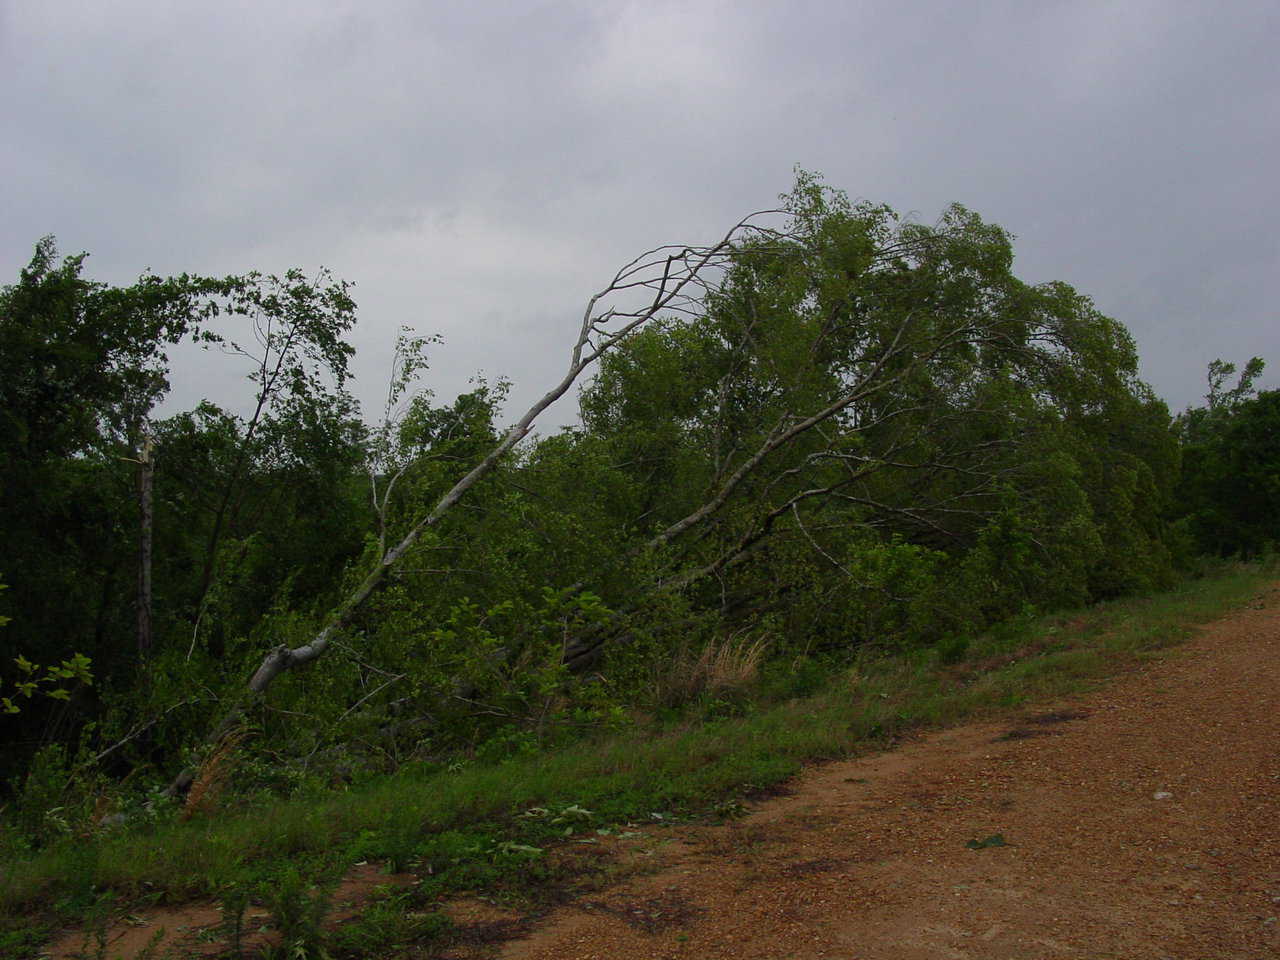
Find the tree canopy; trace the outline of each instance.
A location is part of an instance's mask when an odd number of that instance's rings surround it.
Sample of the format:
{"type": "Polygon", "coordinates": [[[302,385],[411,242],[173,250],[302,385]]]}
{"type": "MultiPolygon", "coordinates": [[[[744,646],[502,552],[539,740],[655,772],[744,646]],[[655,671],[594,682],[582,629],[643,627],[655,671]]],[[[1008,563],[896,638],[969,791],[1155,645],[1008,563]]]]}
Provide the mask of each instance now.
{"type": "Polygon", "coordinates": [[[1252,391],[1262,361],[1252,361],[1233,389],[1231,364],[1211,366],[1207,406],[1174,419],[1138,376],[1135,344],[1123,326],[1066,283],[1028,284],[1016,277],[1011,235],[960,205],[926,225],[836,191],[804,173],[776,210],[740,222],[714,243],[657,248],[626,265],[589,302],[569,341],[567,374],[525,413],[507,418],[508,382],[478,380],[461,396],[440,401],[421,384],[437,339],[405,333],[381,423],[368,423],[346,388],[356,307],[345,282],[320,274],[153,277],[120,288],[83,279],[85,255],[61,258],[47,237],[15,284],[0,291],[0,510],[8,548],[1,572],[5,692],[35,681],[66,695],[30,698],[4,723],[6,777],[21,796],[24,771],[42,751],[76,749],[106,775],[142,768],[167,781],[213,733],[252,729],[283,767],[386,765],[624,720],[626,708],[654,700],[654,678],[693,648],[753,636],[776,662],[845,663],[861,649],[951,647],[1010,616],[1152,589],[1169,581],[1194,550],[1255,553],[1278,540],[1280,394],[1252,391]],[[169,388],[166,349],[187,340],[252,361],[243,393],[159,419],[154,410],[169,388]],[[554,434],[531,433],[539,412],[576,386],[581,423],[554,434]],[[144,605],[153,634],[145,645],[135,636],[144,605]]]}

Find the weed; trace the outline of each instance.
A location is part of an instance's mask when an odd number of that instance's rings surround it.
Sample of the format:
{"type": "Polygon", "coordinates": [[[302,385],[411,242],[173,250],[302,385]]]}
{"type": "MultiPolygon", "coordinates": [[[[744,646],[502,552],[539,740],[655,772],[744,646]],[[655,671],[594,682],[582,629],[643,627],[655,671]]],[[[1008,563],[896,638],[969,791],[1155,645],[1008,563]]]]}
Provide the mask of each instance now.
{"type": "Polygon", "coordinates": [[[77,960],[106,960],[111,909],[114,903],[114,897],[108,893],[97,897],[92,905],[86,911],[83,937],[80,950],[75,954],[77,960]]]}
{"type": "Polygon", "coordinates": [[[79,915],[92,916],[100,907],[104,897],[98,893],[96,882],[101,858],[100,846],[96,843],[69,839],[63,841],[55,851],[62,871],[60,878],[63,896],[56,902],[56,908],[59,913],[72,916],[79,915]]]}
{"type": "Polygon", "coordinates": [[[972,839],[966,843],[966,847],[971,850],[979,850],[1009,846],[1012,845],[1004,838],[1003,834],[992,834],[980,840],[972,839]]]}
{"type": "Polygon", "coordinates": [[[24,919],[16,921],[0,921],[0,956],[17,960],[34,960],[42,953],[42,949],[52,931],[48,925],[28,922],[24,919]]]}
{"type": "Polygon", "coordinates": [[[197,814],[209,812],[215,805],[230,776],[233,754],[236,748],[245,738],[247,731],[237,729],[221,739],[203,763],[189,790],[181,817],[187,821],[197,814]]]}
{"type": "Polygon", "coordinates": [[[410,818],[391,815],[379,829],[363,832],[362,837],[364,842],[360,848],[360,856],[384,861],[389,872],[400,873],[407,871],[419,859],[423,835],[428,832],[420,821],[410,818]]]}
{"type": "Polygon", "coordinates": [[[218,934],[227,944],[231,956],[237,958],[241,957],[244,928],[244,918],[250,898],[248,889],[241,883],[227,884],[219,897],[222,914],[222,920],[219,925],[218,934]]]}
{"type": "Polygon", "coordinates": [[[140,951],[134,956],[133,960],[156,960],[161,945],[166,935],[166,929],[160,926],[152,935],[140,951]]]}
{"type": "Polygon", "coordinates": [[[363,956],[385,955],[395,947],[410,944],[422,944],[441,939],[451,931],[452,925],[447,916],[438,912],[421,912],[414,909],[411,895],[403,893],[374,903],[366,907],[358,919],[341,927],[331,936],[331,946],[336,953],[363,956]]]}
{"type": "Polygon", "coordinates": [[[952,665],[962,662],[968,652],[972,639],[966,635],[958,634],[949,637],[940,642],[936,648],[938,661],[945,665],[952,665]]]}
{"type": "Polygon", "coordinates": [[[329,910],[331,890],[326,887],[309,884],[297,869],[291,866],[284,869],[260,886],[259,892],[271,916],[272,924],[280,936],[280,945],[275,948],[273,960],[327,960],[323,922],[329,910]]]}
{"type": "Polygon", "coordinates": [[[677,705],[689,702],[704,694],[712,701],[739,696],[746,692],[757,680],[769,643],[766,637],[749,638],[735,635],[721,640],[713,639],[706,644],[699,655],[693,657],[687,650],[675,660],[669,672],[660,685],[659,700],[668,705],[677,705]]]}

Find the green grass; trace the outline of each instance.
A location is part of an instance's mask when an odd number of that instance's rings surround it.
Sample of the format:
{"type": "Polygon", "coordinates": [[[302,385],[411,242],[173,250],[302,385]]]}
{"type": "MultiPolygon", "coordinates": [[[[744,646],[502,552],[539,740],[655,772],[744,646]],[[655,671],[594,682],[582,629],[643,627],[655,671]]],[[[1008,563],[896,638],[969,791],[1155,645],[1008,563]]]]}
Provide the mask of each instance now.
{"type": "MultiPolygon", "coordinates": [[[[909,729],[956,722],[1075,692],[1189,636],[1196,625],[1214,619],[1252,597],[1276,574],[1271,566],[1229,565],[1167,593],[1006,624],[957,651],[862,656],[834,672],[813,696],[751,707],[738,716],[635,730],[545,754],[433,773],[410,770],[320,799],[284,801],[262,808],[158,825],[55,846],[26,861],[0,867],[0,917],[42,913],[52,904],[62,916],[82,915],[107,890],[123,901],[177,901],[259,884],[286,873],[321,880],[334,878],[359,859],[383,859],[401,868],[415,861],[431,864],[416,898],[420,906],[449,891],[547,879],[543,860],[531,851],[566,835],[614,823],[705,814],[732,800],[787,780],[806,762],[848,756],[884,746],[909,729]],[[590,812],[556,815],[573,805],[590,812]]],[[[389,931],[398,922],[389,916],[378,920],[389,931]]]]}

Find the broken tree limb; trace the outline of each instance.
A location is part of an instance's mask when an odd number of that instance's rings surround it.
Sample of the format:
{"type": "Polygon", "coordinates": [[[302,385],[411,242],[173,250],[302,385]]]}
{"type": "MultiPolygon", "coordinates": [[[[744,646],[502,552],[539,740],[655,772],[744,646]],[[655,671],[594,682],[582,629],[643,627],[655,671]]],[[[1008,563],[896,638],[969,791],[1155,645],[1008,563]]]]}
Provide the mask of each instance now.
{"type": "MultiPolygon", "coordinates": [[[[283,673],[318,659],[424,533],[436,525],[529,434],[536,419],[550,406],[565,395],[586,369],[653,319],[666,312],[688,312],[709,286],[708,275],[728,264],[736,248],[748,238],[758,242],[781,234],[754,222],[777,211],[760,211],[740,220],[716,242],[705,246],[671,245],[651,249],[623,266],[606,287],[588,299],[563,378],[523,413],[482,460],[446,492],[428,513],[420,518],[394,546],[386,550],[359,586],[333,610],[313,640],[296,648],[281,644],[269,650],[249,681],[245,692],[215,726],[208,742],[217,743],[238,725],[250,705],[265,695],[272,683],[283,673]],[[630,307],[613,303],[614,297],[639,297],[639,303],[630,307]]],[[[169,793],[180,793],[191,782],[190,771],[183,771],[170,786],[169,793]]]]}

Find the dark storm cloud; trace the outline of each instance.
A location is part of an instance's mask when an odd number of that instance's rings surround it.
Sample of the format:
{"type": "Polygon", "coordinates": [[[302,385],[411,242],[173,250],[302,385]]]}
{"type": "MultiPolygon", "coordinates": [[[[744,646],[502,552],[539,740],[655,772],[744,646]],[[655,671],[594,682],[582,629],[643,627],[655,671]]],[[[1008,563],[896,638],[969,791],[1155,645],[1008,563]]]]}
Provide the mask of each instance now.
{"type": "MultiPolygon", "coordinates": [[[[1278,265],[1274,230],[1277,106],[1272,56],[1279,25],[1272,4],[968,4],[503,4],[469,10],[446,4],[117,4],[11,4],[0,21],[0,79],[6,119],[0,162],[6,209],[0,264],[11,279],[39,236],[53,231],[66,250],[91,250],[91,274],[125,282],[141,270],[214,272],[324,265],[357,282],[360,396],[373,407],[396,328],[403,322],[447,336],[433,375],[441,395],[460,388],[474,369],[514,377],[522,400],[559,372],[565,339],[587,294],[632,253],[671,239],[707,239],[788,187],[793,164],[823,171],[831,184],[929,220],[957,200],[1017,233],[1018,269],[1029,280],[1066,279],[1136,333],[1146,376],[1176,409],[1198,398],[1207,360],[1264,355],[1280,370],[1280,331],[1264,287],[1278,265]]],[[[232,374],[208,363],[193,367],[181,389],[230,400],[232,374]]]]}

